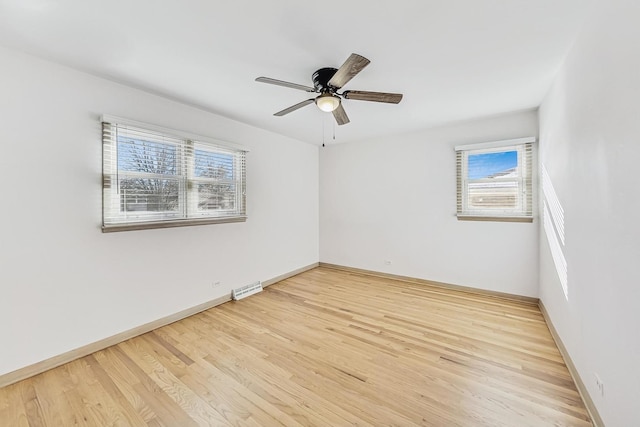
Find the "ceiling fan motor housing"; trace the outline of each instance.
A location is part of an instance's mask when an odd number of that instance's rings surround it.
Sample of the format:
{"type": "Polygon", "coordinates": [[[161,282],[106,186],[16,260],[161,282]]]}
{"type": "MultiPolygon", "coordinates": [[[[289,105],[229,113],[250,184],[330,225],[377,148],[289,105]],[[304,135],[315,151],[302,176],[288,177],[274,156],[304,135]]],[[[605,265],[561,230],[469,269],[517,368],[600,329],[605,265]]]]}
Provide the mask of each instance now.
{"type": "Polygon", "coordinates": [[[313,73],[312,79],[314,86],[318,92],[323,92],[327,91],[334,92],[335,90],[329,87],[328,83],[337,71],[337,68],[321,68],[313,73]]]}

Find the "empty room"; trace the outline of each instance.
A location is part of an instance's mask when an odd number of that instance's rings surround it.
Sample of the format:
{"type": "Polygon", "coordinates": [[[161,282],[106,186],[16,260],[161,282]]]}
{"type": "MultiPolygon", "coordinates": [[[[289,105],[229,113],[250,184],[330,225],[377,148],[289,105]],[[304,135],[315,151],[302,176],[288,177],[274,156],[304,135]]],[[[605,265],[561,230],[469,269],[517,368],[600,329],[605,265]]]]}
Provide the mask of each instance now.
{"type": "Polygon", "coordinates": [[[640,155],[640,2],[633,0],[494,0],[302,1],[0,0],[0,189],[0,426],[505,426],[555,426],[640,427],[640,228],[632,217],[640,208],[635,164],[640,155]]]}

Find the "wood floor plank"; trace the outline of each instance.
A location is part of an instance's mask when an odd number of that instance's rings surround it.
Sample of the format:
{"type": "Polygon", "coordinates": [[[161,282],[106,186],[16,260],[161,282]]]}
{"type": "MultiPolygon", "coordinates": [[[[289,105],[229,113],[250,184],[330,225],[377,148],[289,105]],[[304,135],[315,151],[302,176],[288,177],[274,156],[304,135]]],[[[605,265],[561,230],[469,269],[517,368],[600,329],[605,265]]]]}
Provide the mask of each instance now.
{"type": "Polygon", "coordinates": [[[140,425],[145,425],[149,421],[143,418],[144,412],[138,412],[135,408],[118,387],[108,372],[107,372],[92,354],[82,359],[90,365],[92,371],[99,383],[101,388],[113,399],[113,403],[117,407],[119,414],[117,415],[118,421],[122,420],[123,424],[131,426],[140,425]]]}
{"type": "Polygon", "coordinates": [[[23,386],[22,382],[5,387],[4,393],[6,397],[6,405],[4,409],[0,411],[0,425],[23,427],[28,427],[29,425],[26,409],[23,402],[21,390],[23,386]]]}
{"type": "Polygon", "coordinates": [[[44,426],[45,424],[40,403],[38,400],[32,378],[31,380],[20,383],[21,395],[24,405],[28,423],[32,427],[37,427],[44,426]]]}
{"type": "Polygon", "coordinates": [[[118,359],[136,378],[132,385],[134,393],[140,396],[141,398],[164,424],[184,426],[197,426],[198,424],[156,383],[146,374],[145,370],[141,367],[125,353],[121,348],[126,345],[126,342],[113,347],[109,349],[116,355],[118,359]]]}
{"type": "Polygon", "coordinates": [[[41,406],[44,424],[49,426],[54,425],[66,426],[75,424],[75,419],[74,414],[65,392],[74,388],[75,386],[72,381],[67,366],[62,366],[51,370],[32,378],[38,400],[41,406]]]}
{"type": "Polygon", "coordinates": [[[219,413],[204,401],[195,393],[187,387],[174,375],[152,354],[148,350],[145,346],[143,339],[137,339],[128,341],[119,345],[123,350],[145,373],[154,382],[175,402],[179,405],[182,410],[199,425],[217,425],[221,426],[230,425],[219,413]]]}
{"type": "Polygon", "coordinates": [[[119,393],[140,417],[146,424],[157,418],[156,414],[135,390],[133,385],[139,385],[140,383],[134,374],[129,371],[114,351],[115,347],[110,348],[93,354],[94,358],[98,362],[117,390],[111,393],[119,393]]]}
{"type": "Polygon", "coordinates": [[[592,425],[581,398],[536,304],[425,284],[319,267],[268,287],[263,292],[240,301],[226,303],[0,390],[0,426],[198,426],[221,425],[246,426],[371,426],[386,425],[526,427],[592,425]]]}

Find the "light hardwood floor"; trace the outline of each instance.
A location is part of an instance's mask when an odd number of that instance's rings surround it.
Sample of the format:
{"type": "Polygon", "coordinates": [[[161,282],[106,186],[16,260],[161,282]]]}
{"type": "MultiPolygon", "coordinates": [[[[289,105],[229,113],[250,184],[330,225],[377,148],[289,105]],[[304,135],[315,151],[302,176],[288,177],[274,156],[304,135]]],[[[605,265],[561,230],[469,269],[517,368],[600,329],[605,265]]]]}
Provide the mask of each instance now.
{"type": "Polygon", "coordinates": [[[395,425],[460,426],[591,426],[587,412],[537,306],[529,303],[334,270],[320,267],[269,287],[262,293],[237,302],[230,302],[7,387],[0,389],[0,426],[189,426],[196,425],[299,426],[395,425]]]}

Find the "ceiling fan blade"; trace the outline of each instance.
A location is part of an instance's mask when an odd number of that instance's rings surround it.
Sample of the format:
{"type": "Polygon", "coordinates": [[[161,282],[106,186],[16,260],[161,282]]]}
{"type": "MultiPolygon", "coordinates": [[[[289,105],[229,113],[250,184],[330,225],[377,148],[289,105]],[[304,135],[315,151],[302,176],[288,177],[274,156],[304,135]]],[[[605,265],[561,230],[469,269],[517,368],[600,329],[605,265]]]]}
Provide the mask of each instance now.
{"type": "Polygon", "coordinates": [[[343,125],[349,123],[350,121],[341,103],[333,112],[333,115],[338,125],[343,125]]]}
{"type": "Polygon", "coordinates": [[[370,63],[368,59],[358,54],[352,53],[348,59],[344,63],[336,72],[329,81],[328,85],[338,89],[342,87],[370,63]]]}
{"type": "Polygon", "coordinates": [[[254,81],[265,83],[286,87],[301,90],[308,92],[316,92],[315,88],[308,86],[298,84],[270,78],[266,77],[258,77],[254,81]]]}
{"type": "Polygon", "coordinates": [[[316,100],[312,98],[301,102],[285,109],[274,114],[274,116],[283,116],[294,111],[314,102],[316,100]]]}
{"type": "Polygon", "coordinates": [[[344,98],[349,99],[387,103],[397,104],[402,100],[403,96],[402,94],[390,93],[375,92],[365,91],[345,91],[342,95],[344,98]]]}

